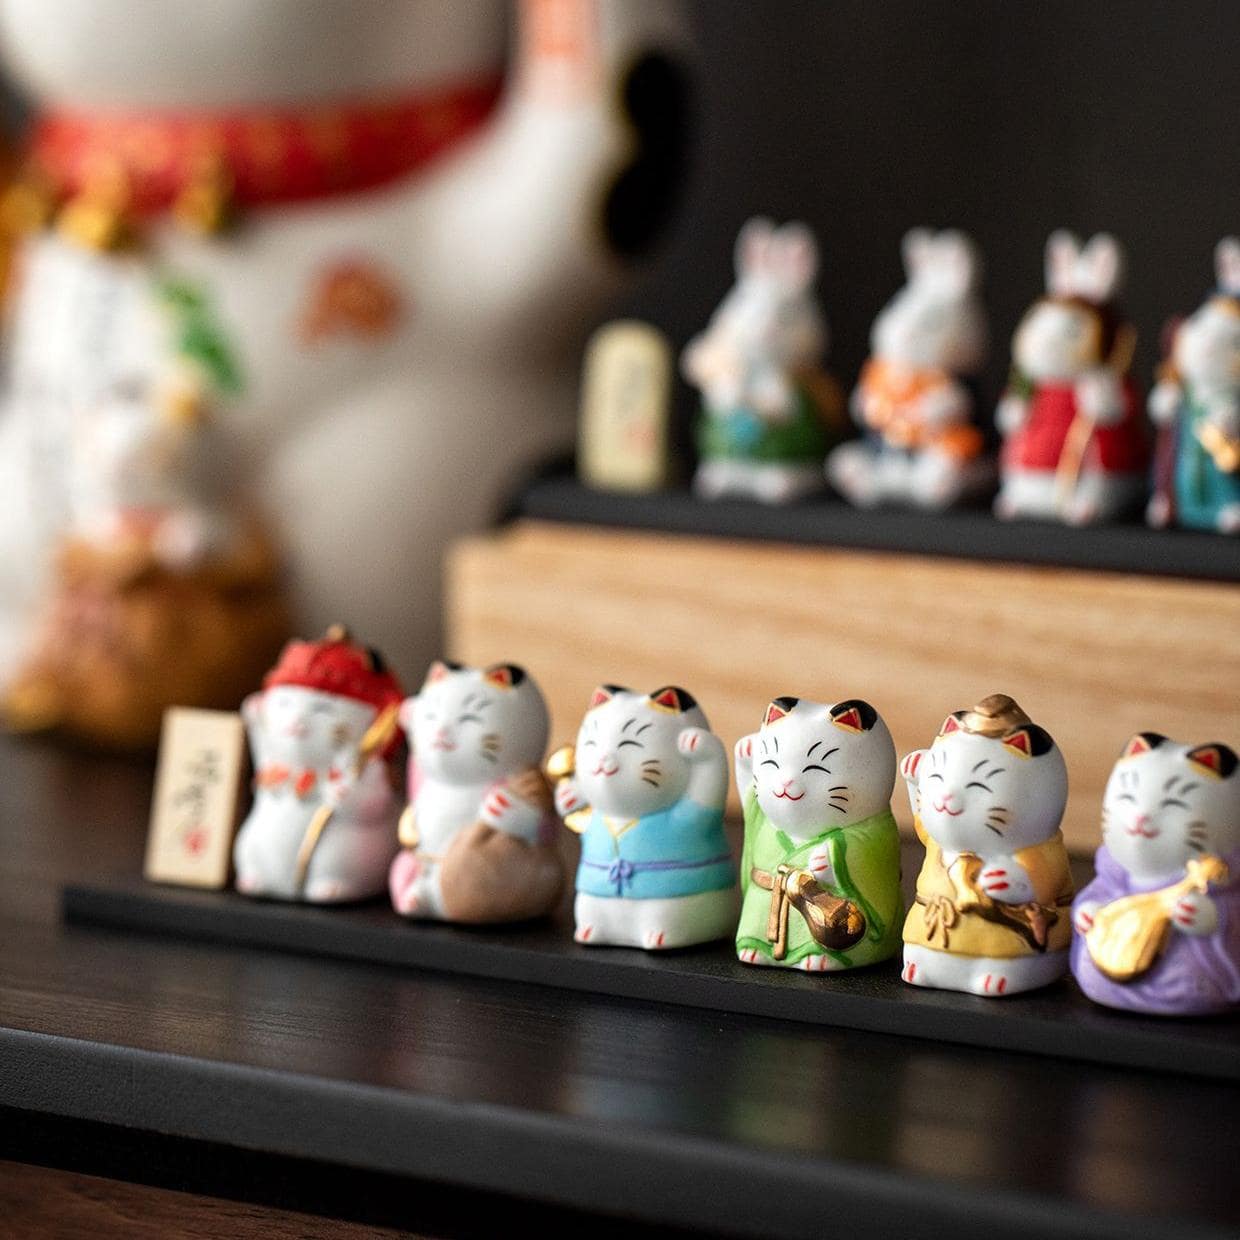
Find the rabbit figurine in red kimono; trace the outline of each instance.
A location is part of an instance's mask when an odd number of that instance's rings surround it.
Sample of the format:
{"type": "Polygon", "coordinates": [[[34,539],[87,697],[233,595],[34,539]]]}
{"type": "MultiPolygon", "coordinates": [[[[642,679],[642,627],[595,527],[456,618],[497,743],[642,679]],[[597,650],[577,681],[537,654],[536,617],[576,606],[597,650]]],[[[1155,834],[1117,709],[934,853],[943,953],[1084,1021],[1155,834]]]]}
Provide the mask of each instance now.
{"type": "Polygon", "coordinates": [[[1139,507],[1147,487],[1149,447],[1138,391],[1130,372],[1136,332],[1121,314],[1115,302],[1123,271],[1123,253],[1116,239],[1101,233],[1084,245],[1062,230],[1049,237],[1046,253],[1046,294],[1029,309],[1014,335],[1012,376],[995,418],[1004,439],[1001,461],[1002,486],[994,504],[997,516],[1007,519],[1026,517],[1061,520],[1079,526],[1112,519],[1139,507]]]}

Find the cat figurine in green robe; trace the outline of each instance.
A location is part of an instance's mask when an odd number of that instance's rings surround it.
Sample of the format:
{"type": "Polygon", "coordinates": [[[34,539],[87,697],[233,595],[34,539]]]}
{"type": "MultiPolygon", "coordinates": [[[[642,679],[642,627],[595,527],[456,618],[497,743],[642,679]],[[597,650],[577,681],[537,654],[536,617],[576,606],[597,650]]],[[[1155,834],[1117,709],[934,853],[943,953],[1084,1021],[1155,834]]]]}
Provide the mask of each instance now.
{"type": "Polygon", "coordinates": [[[899,837],[890,806],[896,771],[896,752],[887,726],[871,705],[855,698],[832,705],[781,696],[769,703],[760,730],[739,740],[735,749],[737,784],[744,808],[745,834],[741,873],[742,909],[736,940],[738,958],[745,963],[827,972],[869,965],[891,958],[901,945],[902,904],[899,837]]]}

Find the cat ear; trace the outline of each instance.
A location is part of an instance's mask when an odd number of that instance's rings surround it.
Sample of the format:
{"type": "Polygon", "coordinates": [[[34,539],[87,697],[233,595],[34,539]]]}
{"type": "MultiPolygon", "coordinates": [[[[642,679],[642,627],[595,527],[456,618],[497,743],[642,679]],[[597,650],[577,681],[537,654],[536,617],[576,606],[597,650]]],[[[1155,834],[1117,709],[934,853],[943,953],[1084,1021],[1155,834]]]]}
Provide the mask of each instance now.
{"type": "Polygon", "coordinates": [[[900,772],[903,778],[913,784],[916,780],[919,766],[927,751],[923,749],[919,749],[910,753],[903,758],[900,765],[900,772]]]}
{"type": "Polygon", "coordinates": [[[520,684],[527,677],[523,668],[517,665],[509,664],[495,664],[483,671],[483,680],[504,689],[510,689],[520,684]]]}
{"type": "Polygon", "coordinates": [[[1132,736],[1126,744],[1120,758],[1134,757],[1148,752],[1165,742],[1167,738],[1161,734],[1154,732],[1140,732],[1132,736]]]}
{"type": "Polygon", "coordinates": [[[432,684],[444,679],[454,672],[461,670],[462,664],[447,660],[436,660],[430,666],[425,680],[425,684],[432,684]]]}
{"type": "Polygon", "coordinates": [[[859,699],[851,699],[837,704],[831,708],[830,715],[833,724],[843,730],[855,733],[861,733],[871,730],[878,719],[878,713],[869,703],[859,699]]]}
{"type": "Polygon", "coordinates": [[[965,712],[955,712],[946,717],[938,732],[938,736],[946,736],[962,730],[962,725],[961,721],[965,712]]]}
{"type": "Polygon", "coordinates": [[[1004,748],[1022,758],[1041,756],[1051,750],[1054,745],[1053,740],[1045,730],[1034,724],[1028,724],[1001,738],[1004,748]]]}
{"type": "Polygon", "coordinates": [[[766,710],[763,721],[764,726],[770,725],[789,714],[795,707],[799,701],[798,697],[784,695],[773,699],[766,710]]]}
{"type": "Polygon", "coordinates": [[[622,686],[611,684],[605,684],[596,688],[593,692],[587,710],[591,710],[602,705],[613,698],[617,693],[625,692],[622,686]]]}
{"type": "Polygon", "coordinates": [[[648,699],[651,704],[658,709],[672,713],[683,713],[695,707],[696,703],[695,699],[685,690],[676,686],[666,686],[650,693],[648,699]]]}
{"type": "Polygon", "coordinates": [[[1231,748],[1221,743],[1211,743],[1194,747],[1184,756],[1197,767],[1216,778],[1224,779],[1230,777],[1237,768],[1238,761],[1237,756],[1231,748]]]}

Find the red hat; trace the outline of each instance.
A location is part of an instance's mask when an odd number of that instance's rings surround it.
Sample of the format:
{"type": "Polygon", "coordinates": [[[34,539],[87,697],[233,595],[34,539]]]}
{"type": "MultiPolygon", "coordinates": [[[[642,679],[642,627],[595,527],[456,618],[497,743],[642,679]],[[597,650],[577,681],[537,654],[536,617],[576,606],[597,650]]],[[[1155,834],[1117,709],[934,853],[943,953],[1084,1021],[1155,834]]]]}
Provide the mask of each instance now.
{"type": "Polygon", "coordinates": [[[264,690],[283,685],[296,686],[347,697],[371,705],[378,711],[402,700],[405,695],[396,677],[387,669],[381,656],[373,649],[353,643],[345,626],[334,624],[320,641],[291,641],[285,647],[276,665],[263,679],[264,690]]]}

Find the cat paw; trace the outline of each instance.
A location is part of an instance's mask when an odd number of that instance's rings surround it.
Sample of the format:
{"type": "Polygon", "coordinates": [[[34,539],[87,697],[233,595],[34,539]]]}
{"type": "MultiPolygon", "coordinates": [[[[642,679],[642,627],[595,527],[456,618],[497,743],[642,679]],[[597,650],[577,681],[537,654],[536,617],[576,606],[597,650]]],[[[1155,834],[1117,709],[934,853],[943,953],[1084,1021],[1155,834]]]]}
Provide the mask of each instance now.
{"type": "Polygon", "coordinates": [[[577,927],[574,934],[574,941],[583,944],[588,944],[593,937],[595,928],[591,923],[586,925],[577,927]]]}
{"type": "Polygon", "coordinates": [[[904,965],[901,975],[902,980],[910,985],[925,986],[929,985],[925,972],[915,961],[909,961],[904,965]]]}
{"type": "Polygon", "coordinates": [[[1217,906],[1210,896],[1195,892],[1191,892],[1177,900],[1172,913],[1172,920],[1178,929],[1183,933],[1196,936],[1205,936],[1214,932],[1218,924],[1217,906]]]}
{"type": "Polygon", "coordinates": [[[261,881],[255,874],[238,873],[235,882],[236,889],[243,894],[254,896],[262,894],[263,888],[261,881]]]}
{"type": "Polygon", "coordinates": [[[797,968],[808,973],[817,973],[830,971],[831,963],[830,958],[824,955],[812,955],[804,958],[796,964],[797,968]]]}
{"type": "Polygon", "coordinates": [[[1089,499],[1078,499],[1069,504],[1065,514],[1065,518],[1068,524],[1075,526],[1086,526],[1094,523],[1100,518],[1100,508],[1096,501],[1089,499]]]}
{"type": "Polygon", "coordinates": [[[996,972],[989,972],[972,978],[969,989],[973,993],[990,997],[1001,996],[1005,994],[1009,984],[1006,976],[996,972]]]}
{"type": "Polygon", "coordinates": [[[317,879],[307,884],[304,893],[305,899],[310,902],[321,903],[340,902],[349,896],[344,884],[338,880],[328,879],[317,879]]]}
{"type": "Polygon", "coordinates": [[[414,914],[419,909],[419,902],[412,887],[402,892],[393,894],[392,899],[393,906],[398,913],[408,916],[414,914]]]}
{"type": "Polygon", "coordinates": [[[1000,492],[993,504],[993,514],[1000,520],[1013,520],[1019,517],[1020,513],[1017,504],[1010,495],[1000,492]]]}
{"type": "Polygon", "coordinates": [[[824,884],[830,883],[833,878],[833,873],[828,849],[823,847],[813,850],[808,859],[808,867],[818,882],[824,884]]]}
{"type": "Polygon", "coordinates": [[[1097,902],[1090,901],[1079,905],[1075,912],[1073,922],[1075,931],[1081,935],[1087,934],[1093,925],[1096,912],[1099,906],[1097,902]]]}
{"type": "Polygon", "coordinates": [[[752,948],[738,950],[737,957],[741,963],[750,964],[757,964],[759,961],[759,954],[757,950],[752,948]]]}
{"type": "Polygon", "coordinates": [[[646,932],[643,936],[643,947],[647,950],[657,950],[664,949],[667,945],[668,936],[664,930],[652,930],[646,932]]]}

